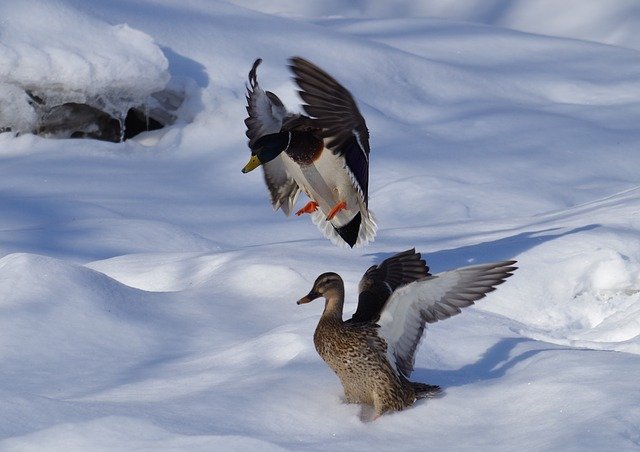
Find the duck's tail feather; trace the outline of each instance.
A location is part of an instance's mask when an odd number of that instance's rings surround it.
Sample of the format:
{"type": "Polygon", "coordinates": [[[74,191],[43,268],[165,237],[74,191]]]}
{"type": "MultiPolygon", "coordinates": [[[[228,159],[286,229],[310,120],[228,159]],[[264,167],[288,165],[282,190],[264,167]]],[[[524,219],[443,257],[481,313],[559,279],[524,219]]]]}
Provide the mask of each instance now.
{"type": "Polygon", "coordinates": [[[365,211],[363,216],[360,211],[347,225],[340,227],[336,227],[326,220],[326,215],[319,209],[312,214],[312,221],[318,227],[325,237],[329,239],[334,244],[340,246],[359,247],[364,246],[373,241],[375,237],[377,229],[377,225],[374,217],[371,211],[365,211]]]}
{"type": "Polygon", "coordinates": [[[416,399],[428,398],[432,398],[436,397],[442,393],[442,390],[440,386],[416,382],[408,382],[412,385],[415,395],[416,399]]]}

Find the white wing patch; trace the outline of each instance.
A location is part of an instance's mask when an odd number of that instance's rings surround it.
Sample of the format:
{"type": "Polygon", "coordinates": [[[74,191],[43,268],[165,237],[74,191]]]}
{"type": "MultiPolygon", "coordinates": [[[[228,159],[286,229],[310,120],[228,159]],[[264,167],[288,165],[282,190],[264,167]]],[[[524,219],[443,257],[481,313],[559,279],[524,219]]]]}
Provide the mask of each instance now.
{"type": "Polygon", "coordinates": [[[367,163],[368,165],[369,161],[369,158],[362,143],[360,133],[354,128],[353,130],[352,128],[352,133],[355,137],[359,147],[362,152],[367,163]]]}
{"type": "Polygon", "coordinates": [[[415,352],[423,335],[425,324],[448,318],[461,312],[461,308],[472,305],[475,301],[483,297],[510,276],[516,267],[512,267],[514,260],[497,263],[472,266],[442,273],[408,284],[396,290],[390,297],[382,311],[379,321],[379,335],[387,341],[388,347],[387,353],[391,363],[399,373],[408,378],[413,369],[415,352]]]}

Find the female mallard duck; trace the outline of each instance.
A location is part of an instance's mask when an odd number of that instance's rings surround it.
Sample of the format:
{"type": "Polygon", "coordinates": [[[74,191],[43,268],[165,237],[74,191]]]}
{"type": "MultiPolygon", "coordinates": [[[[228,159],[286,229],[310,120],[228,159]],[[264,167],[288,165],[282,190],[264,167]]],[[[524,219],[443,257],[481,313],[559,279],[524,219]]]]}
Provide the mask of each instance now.
{"type": "Polygon", "coordinates": [[[437,395],[441,391],[438,386],[409,381],[414,362],[414,356],[427,322],[432,323],[460,313],[462,308],[473,304],[513,274],[515,261],[509,261],[471,266],[431,275],[425,262],[415,250],[408,250],[391,257],[366,271],[359,285],[360,294],[356,314],[344,323],[342,317],[344,294],[343,280],[336,273],[324,273],[317,278],[310,293],[299,300],[298,304],[307,303],[319,297],[325,297],[325,308],[314,334],[314,342],[317,352],[341,380],[347,402],[373,405],[376,417],[390,411],[398,411],[410,406],[418,399],[437,395]]]}
{"type": "Polygon", "coordinates": [[[301,189],[311,200],[295,214],[311,213],[314,224],[334,243],[346,243],[350,246],[366,244],[374,238],[377,226],[368,208],[369,137],[365,122],[349,92],[328,74],[313,64],[299,57],[290,59],[290,67],[300,88],[299,94],[307,104],[302,106],[309,116],[288,113],[279,98],[271,92],[263,90],[258,84],[256,70],[262,59],[256,60],[249,74],[247,109],[249,116],[245,121],[252,157],[242,171],[246,173],[262,165],[266,182],[274,209],[281,208],[288,216],[301,189]]]}

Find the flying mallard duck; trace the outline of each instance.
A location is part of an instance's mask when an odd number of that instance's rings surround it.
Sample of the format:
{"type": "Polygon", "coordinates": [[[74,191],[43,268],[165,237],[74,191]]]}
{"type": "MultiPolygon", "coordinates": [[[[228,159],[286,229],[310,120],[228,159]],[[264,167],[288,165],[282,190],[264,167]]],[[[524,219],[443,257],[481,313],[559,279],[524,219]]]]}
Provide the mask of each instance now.
{"type": "Polygon", "coordinates": [[[247,87],[248,117],[245,121],[252,157],[242,171],[246,173],[262,165],[266,182],[274,209],[281,208],[286,215],[290,215],[301,189],[311,200],[295,214],[312,213],[312,219],[325,236],[335,244],[364,245],[373,240],[378,228],[368,208],[369,134],[365,122],[349,92],[331,76],[313,64],[299,57],[290,58],[290,67],[300,88],[299,94],[306,103],[303,107],[308,116],[289,113],[276,95],[261,88],[258,84],[256,70],[262,59],[256,60],[249,74],[249,83],[247,87]]]}
{"type": "Polygon", "coordinates": [[[309,294],[299,300],[298,304],[307,303],[319,297],[325,297],[325,308],[314,334],[314,342],[317,352],[341,380],[347,403],[362,403],[374,406],[376,418],[387,412],[401,410],[410,406],[419,398],[435,397],[440,391],[440,387],[408,380],[414,366],[414,357],[425,328],[425,324],[448,318],[461,312],[461,308],[469,306],[492,290],[513,274],[515,261],[509,261],[471,266],[432,275],[421,256],[412,249],[395,255],[368,269],[359,284],[360,295],[356,312],[350,320],[343,322],[344,283],[337,273],[324,273],[317,278],[309,294]]]}

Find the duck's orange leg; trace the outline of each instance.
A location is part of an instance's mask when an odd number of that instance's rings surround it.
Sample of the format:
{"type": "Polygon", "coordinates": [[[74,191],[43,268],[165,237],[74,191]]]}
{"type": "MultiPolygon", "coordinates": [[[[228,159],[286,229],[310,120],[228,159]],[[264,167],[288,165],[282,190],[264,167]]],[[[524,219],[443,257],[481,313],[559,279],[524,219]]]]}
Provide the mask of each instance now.
{"type": "Polygon", "coordinates": [[[345,201],[341,201],[333,207],[330,211],[327,216],[327,220],[332,220],[339,211],[345,210],[347,206],[345,201]]]}
{"type": "Polygon", "coordinates": [[[318,207],[318,203],[314,201],[309,201],[306,205],[296,212],[296,216],[299,216],[305,213],[312,213],[316,211],[318,207]]]}

